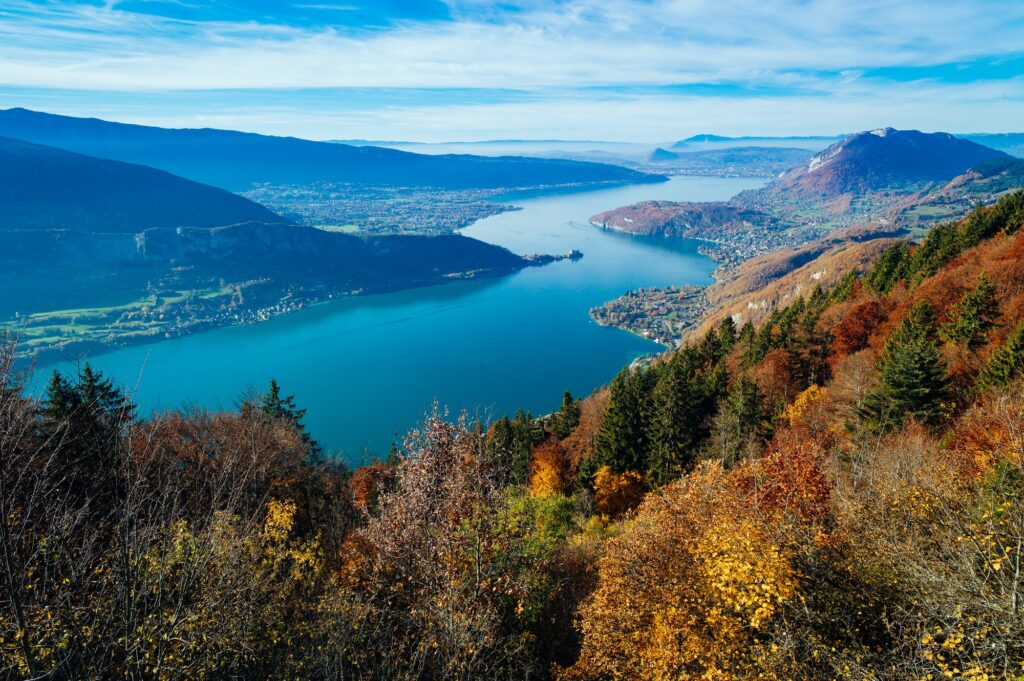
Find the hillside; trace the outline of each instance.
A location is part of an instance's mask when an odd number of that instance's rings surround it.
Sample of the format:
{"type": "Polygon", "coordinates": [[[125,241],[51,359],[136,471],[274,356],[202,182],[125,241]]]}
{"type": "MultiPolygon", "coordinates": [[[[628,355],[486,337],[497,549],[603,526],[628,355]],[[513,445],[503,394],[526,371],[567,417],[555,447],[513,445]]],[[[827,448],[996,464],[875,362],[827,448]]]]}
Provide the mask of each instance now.
{"type": "Polygon", "coordinates": [[[40,397],[26,389],[9,342],[0,353],[0,507],[19,510],[3,516],[1,594],[16,607],[0,621],[1,660],[20,677],[96,678],[145,675],[154,663],[173,678],[285,678],[548,679],[571,681],[671,679],[1016,679],[1024,661],[1024,455],[1024,191],[931,232],[919,246],[895,242],[862,269],[785,301],[759,324],[722,321],[706,334],[644,367],[628,368],[582,403],[566,392],[559,410],[537,419],[524,411],[490,422],[452,421],[438,408],[384,460],[350,471],[325,457],[303,423],[304,411],[276,381],[232,410],[212,414],[191,408],[140,417],[127,394],[89,366],[51,378],[40,397]]]}
{"type": "Polygon", "coordinates": [[[337,296],[386,291],[443,283],[454,279],[504,275],[551,258],[527,260],[503,248],[458,235],[362,237],[293,224],[260,205],[229,192],[138,165],[90,157],[54,148],[0,137],[0,325],[23,333],[25,354],[155,340],[215,326],[256,321],[337,296]]]}
{"type": "Polygon", "coordinates": [[[527,260],[505,249],[463,236],[388,236],[365,238],[289,224],[248,223],[214,228],[154,228],[134,234],[97,234],[61,231],[10,231],[2,233],[5,247],[0,254],[0,327],[20,333],[22,357],[49,358],[54,351],[63,353],[161,340],[219,326],[255,322],[336,297],[384,292],[445,283],[460,279],[502,276],[549,260],[527,260]]]}
{"type": "Polygon", "coordinates": [[[770,148],[798,148],[804,150],[818,151],[842,139],[842,136],[750,136],[732,137],[713,134],[697,134],[671,144],[670,150],[681,151],[724,149],[743,147],[770,148]]]}
{"type": "Polygon", "coordinates": [[[16,108],[0,111],[0,135],[89,155],[155,167],[196,181],[234,191],[246,191],[256,184],[301,185],[322,182],[385,186],[430,186],[448,188],[504,188],[597,183],[654,182],[664,178],[606,164],[509,156],[491,157],[464,155],[424,155],[371,146],[354,147],[348,145],[213,129],[168,129],[56,115],[16,108]]]}
{"type": "Polygon", "coordinates": [[[226,191],[174,176],[166,172],[138,165],[89,157],[58,149],[0,137],[0,230],[64,230],[94,232],[133,233],[146,229],[184,226],[209,227],[253,221],[280,222],[284,219],[258,204],[226,191]]]}
{"type": "Polygon", "coordinates": [[[944,133],[928,134],[913,130],[899,130],[885,128],[856,134],[832,145],[814,156],[804,165],[796,166],[782,175],[766,192],[771,196],[784,196],[786,200],[808,197],[832,199],[845,194],[891,190],[902,191],[917,184],[947,181],[985,161],[1008,158],[1005,153],[944,133]]]}
{"type": "Polygon", "coordinates": [[[929,134],[888,128],[851,135],[790,169],[761,189],[744,191],[726,202],[700,204],[663,202],[629,205],[593,217],[593,224],[645,234],[702,238],[716,243],[710,253],[730,267],[746,259],[819,239],[838,229],[853,228],[869,230],[926,227],[938,221],[962,216],[978,203],[991,203],[1010,188],[1020,186],[1019,162],[1006,154],[944,133],[929,134]]]}

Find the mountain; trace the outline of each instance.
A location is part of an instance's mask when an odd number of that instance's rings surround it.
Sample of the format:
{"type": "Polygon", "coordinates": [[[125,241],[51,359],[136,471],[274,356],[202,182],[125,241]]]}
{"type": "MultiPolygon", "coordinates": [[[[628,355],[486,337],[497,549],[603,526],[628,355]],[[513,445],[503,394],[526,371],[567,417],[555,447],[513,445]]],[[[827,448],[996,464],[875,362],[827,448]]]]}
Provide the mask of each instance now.
{"type": "Polygon", "coordinates": [[[677,150],[720,149],[738,147],[783,147],[820,150],[837,141],[841,140],[844,136],[783,136],[779,137],[763,136],[752,136],[730,137],[712,134],[697,134],[674,143],[669,149],[677,150]]]}
{"type": "Polygon", "coordinates": [[[664,178],[612,165],[555,159],[540,159],[516,156],[486,157],[467,155],[425,155],[371,146],[356,146],[214,129],[169,129],[111,122],[90,118],[75,118],[17,108],[0,111],[0,135],[98,157],[151,166],[206,184],[234,191],[247,190],[257,183],[294,184],[329,182],[386,186],[432,186],[450,188],[495,188],[597,183],[654,182],[664,178]]]}
{"type": "Polygon", "coordinates": [[[258,204],[224,190],[177,177],[166,172],[138,165],[90,157],[58,149],[0,137],[0,230],[42,230],[61,229],[92,232],[134,233],[157,227],[210,227],[245,222],[283,222],[283,218],[258,204]]]}
{"type": "Polygon", "coordinates": [[[550,257],[523,258],[503,248],[462,236],[385,236],[366,238],[294,224],[258,204],[229,192],[140,165],[102,159],[13,139],[0,138],[0,323],[10,322],[24,340],[23,353],[31,354],[159,339],[217,325],[254,321],[336,296],[402,289],[443,283],[454,279],[496,276],[551,261],[550,257]]]}
{"type": "Polygon", "coordinates": [[[834,197],[846,193],[895,189],[901,191],[912,185],[950,180],[970,168],[988,160],[1007,158],[1007,154],[946,133],[924,133],[914,130],[899,130],[885,128],[855,134],[829,147],[812,157],[808,163],[797,166],[786,172],[771,188],[772,193],[778,194],[834,197]]]}
{"type": "Polygon", "coordinates": [[[679,155],[675,153],[659,147],[655,149],[647,156],[646,160],[649,162],[659,163],[660,162],[672,161],[678,159],[679,155]]]}
{"type": "MultiPolygon", "coordinates": [[[[725,203],[644,202],[606,212],[591,218],[594,225],[637,233],[700,238],[714,243],[704,249],[728,267],[747,259],[813,241],[843,228],[879,229],[927,227],[939,220],[961,217],[978,203],[992,203],[1007,191],[1024,185],[1022,162],[1004,153],[948,134],[886,128],[852,135],[792,167],[762,189],[744,191],[725,203]]],[[[679,152],[679,164],[690,152],[679,152]]]]}
{"type": "Polygon", "coordinates": [[[1024,157],[1024,133],[970,133],[958,135],[961,138],[970,140],[982,145],[1002,151],[1017,157],[1024,157]]]}

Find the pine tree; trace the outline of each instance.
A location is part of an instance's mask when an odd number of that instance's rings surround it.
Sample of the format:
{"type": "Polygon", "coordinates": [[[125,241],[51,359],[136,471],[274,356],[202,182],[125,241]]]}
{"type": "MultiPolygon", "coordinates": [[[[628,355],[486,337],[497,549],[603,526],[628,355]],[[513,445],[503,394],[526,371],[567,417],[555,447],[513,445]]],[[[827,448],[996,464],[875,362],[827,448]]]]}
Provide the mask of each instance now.
{"type": "Polygon", "coordinates": [[[944,340],[955,343],[964,343],[969,349],[974,350],[988,343],[988,332],[995,327],[1001,314],[994,283],[983,273],[974,288],[963,296],[954,309],[951,321],[942,327],[941,334],[944,340]]]}
{"type": "Polygon", "coordinates": [[[98,511],[110,504],[112,495],[116,494],[121,468],[120,464],[121,438],[136,419],[135,407],[125,394],[99,372],[86,363],[73,382],[55,371],[48,384],[42,405],[42,427],[45,434],[52,442],[60,444],[57,451],[62,460],[60,468],[74,495],[81,500],[91,500],[98,511]]]}
{"type": "Polygon", "coordinates": [[[560,439],[567,438],[579,424],[580,416],[580,408],[578,403],[573,397],[569,391],[565,391],[560,409],[552,420],[552,429],[554,434],[560,439]]]}
{"type": "Polygon", "coordinates": [[[946,371],[939,354],[934,313],[929,304],[921,302],[912,308],[897,330],[887,342],[884,353],[879,362],[879,386],[866,396],[863,416],[869,425],[883,431],[901,426],[909,416],[928,424],[935,424],[943,415],[943,403],[948,396],[946,371]]]}
{"type": "Polygon", "coordinates": [[[898,281],[905,279],[910,273],[910,246],[906,243],[900,243],[888,248],[880,254],[871,270],[866,277],[867,284],[874,290],[883,294],[888,293],[898,281]]]}
{"type": "Polygon", "coordinates": [[[320,444],[313,439],[306,429],[302,421],[307,410],[296,406],[294,395],[282,396],[279,384],[272,378],[267,392],[260,401],[259,410],[263,417],[274,420],[283,420],[292,424],[300,433],[307,450],[308,457],[312,460],[318,459],[321,452],[320,444]]]}
{"type": "Polygon", "coordinates": [[[737,462],[743,455],[750,444],[768,438],[769,432],[763,398],[755,382],[744,376],[735,381],[714,421],[712,432],[711,453],[722,461],[723,465],[729,466],[737,462]]]}
{"type": "Polygon", "coordinates": [[[833,302],[840,303],[844,302],[849,299],[859,278],[857,270],[851,270],[845,274],[839,280],[833,288],[829,296],[833,302]]]}
{"type": "Polygon", "coordinates": [[[732,316],[727,316],[718,326],[717,334],[718,348],[718,353],[715,360],[720,360],[727,355],[737,341],[738,335],[735,323],[732,316]]]}
{"type": "Polygon", "coordinates": [[[647,475],[652,485],[660,486],[676,478],[694,463],[697,448],[706,436],[709,413],[713,404],[708,393],[708,387],[699,372],[698,358],[690,348],[683,348],[671,359],[653,391],[651,417],[649,427],[650,450],[647,475]]]}
{"type": "Polygon", "coordinates": [[[534,446],[545,440],[545,434],[542,427],[529,413],[519,409],[510,423],[510,427],[512,435],[511,462],[511,484],[524,485],[528,483],[531,457],[534,446]]]}
{"type": "Polygon", "coordinates": [[[647,392],[649,376],[648,372],[643,370],[632,371],[625,369],[616,376],[611,385],[609,403],[596,439],[597,464],[610,466],[616,473],[628,470],[641,471],[645,470],[648,443],[647,436],[648,398],[647,392]]]}
{"type": "Polygon", "coordinates": [[[995,350],[988,362],[979,375],[976,385],[979,390],[986,390],[1006,385],[1019,376],[1024,368],[1024,322],[1021,322],[1009,335],[1004,345],[995,350]]]}
{"type": "Polygon", "coordinates": [[[502,482],[507,483],[511,475],[513,452],[515,441],[511,420],[506,416],[504,416],[493,423],[488,434],[486,446],[487,455],[494,469],[500,471],[509,471],[502,482]]]}

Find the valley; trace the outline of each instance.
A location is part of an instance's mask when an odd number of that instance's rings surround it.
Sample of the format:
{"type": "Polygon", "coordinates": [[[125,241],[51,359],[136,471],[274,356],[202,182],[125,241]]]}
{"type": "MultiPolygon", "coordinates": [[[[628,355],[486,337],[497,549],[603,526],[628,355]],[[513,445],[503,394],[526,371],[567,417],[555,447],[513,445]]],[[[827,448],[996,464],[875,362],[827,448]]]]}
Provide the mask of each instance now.
{"type": "Polygon", "coordinates": [[[760,184],[761,180],[677,177],[668,182],[583,191],[497,198],[520,208],[481,220],[463,231],[464,236],[518,253],[565,253],[574,248],[584,252],[583,258],[521,269],[512,274],[365,296],[342,296],[258,323],[221,327],[194,334],[103,351],[57,353],[57,359],[40,364],[37,374],[42,378],[50,368],[75,366],[87,357],[94,366],[132,388],[142,410],[170,409],[184,401],[214,409],[231,406],[246,386],[264,386],[272,376],[300,396],[308,411],[306,419],[326,449],[353,463],[384,455],[399,432],[418,421],[436,398],[456,413],[463,409],[484,415],[516,411],[520,407],[542,414],[558,406],[551,401],[567,389],[581,395],[603,384],[620,367],[663,348],[656,343],[593,323],[587,311],[632,289],[708,283],[716,263],[698,252],[699,242],[654,240],[594,229],[586,220],[593,212],[644,199],[667,200],[722,200],[760,184]],[[178,380],[186,367],[193,379],[186,384],[178,380]],[[343,400],[344,411],[333,408],[343,400]]]}

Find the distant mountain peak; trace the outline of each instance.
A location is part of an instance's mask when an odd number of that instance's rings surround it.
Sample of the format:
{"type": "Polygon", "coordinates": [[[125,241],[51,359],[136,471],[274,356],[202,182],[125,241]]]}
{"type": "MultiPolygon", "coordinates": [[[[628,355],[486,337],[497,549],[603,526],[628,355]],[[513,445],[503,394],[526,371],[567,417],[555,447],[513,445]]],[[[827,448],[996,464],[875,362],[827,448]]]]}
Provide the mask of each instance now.
{"type": "Polygon", "coordinates": [[[947,181],[980,163],[993,159],[1007,157],[1005,153],[944,133],[929,133],[885,127],[854,134],[828,147],[811,158],[807,163],[793,168],[782,175],[773,190],[807,194],[830,195],[894,188],[904,188],[913,184],[947,181]]]}
{"type": "Polygon", "coordinates": [[[675,160],[679,158],[679,154],[672,152],[660,147],[653,150],[647,157],[648,162],[662,162],[675,160]]]}

